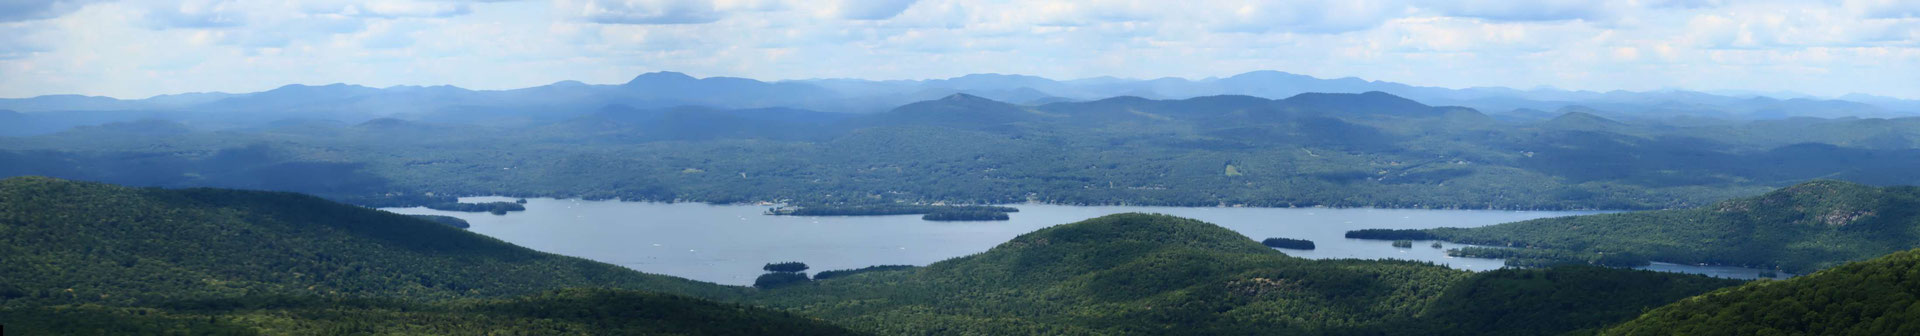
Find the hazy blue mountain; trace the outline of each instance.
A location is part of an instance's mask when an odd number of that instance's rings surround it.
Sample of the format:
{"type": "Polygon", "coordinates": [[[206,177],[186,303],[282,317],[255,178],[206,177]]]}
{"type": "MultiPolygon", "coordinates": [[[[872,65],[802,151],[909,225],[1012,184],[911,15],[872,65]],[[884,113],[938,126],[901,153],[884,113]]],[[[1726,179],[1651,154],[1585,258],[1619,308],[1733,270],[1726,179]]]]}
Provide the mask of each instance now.
{"type": "Polygon", "coordinates": [[[39,135],[75,126],[154,118],[180,121],[211,128],[250,128],[285,119],[326,119],[354,123],[384,117],[440,122],[519,126],[564,120],[589,114],[611,104],[647,110],[697,105],[719,109],[785,108],[862,114],[888,112],[899,106],[961,94],[1017,104],[1037,105],[1128,96],[1156,99],[1181,99],[1225,95],[1239,95],[1272,99],[1313,99],[1303,93],[1384,93],[1433,106],[1460,106],[1494,112],[1493,117],[1510,120],[1540,120],[1551,118],[1531,111],[1554,111],[1571,105],[1591,108],[1587,113],[1615,120],[1758,120],[1797,117],[1899,117],[1920,114],[1920,102],[1862,95],[1832,100],[1782,94],[1781,98],[1752,95],[1725,95],[1680,90],[1603,92],[1485,87],[1458,89],[1418,86],[1348,77],[1328,79],[1276,71],[1255,71],[1228,77],[1199,79],[1165,78],[1139,80],[1104,77],[1063,81],[1025,75],[977,74],[944,79],[916,80],[883,80],[835,79],[768,81],[728,77],[699,77],[665,71],[640,74],[624,84],[596,85],[572,81],[512,90],[478,91],[449,86],[401,86],[374,88],[348,84],[292,85],[255,93],[189,93],[128,100],[80,95],[55,95],[0,100],[0,108],[28,115],[19,125],[0,130],[0,135],[39,135]]]}
{"type": "Polygon", "coordinates": [[[134,108],[141,106],[140,102],[120,100],[109,97],[62,94],[58,95],[47,95],[29,98],[0,98],[0,108],[23,112],[61,111],[72,110],[116,110],[134,108]]]}

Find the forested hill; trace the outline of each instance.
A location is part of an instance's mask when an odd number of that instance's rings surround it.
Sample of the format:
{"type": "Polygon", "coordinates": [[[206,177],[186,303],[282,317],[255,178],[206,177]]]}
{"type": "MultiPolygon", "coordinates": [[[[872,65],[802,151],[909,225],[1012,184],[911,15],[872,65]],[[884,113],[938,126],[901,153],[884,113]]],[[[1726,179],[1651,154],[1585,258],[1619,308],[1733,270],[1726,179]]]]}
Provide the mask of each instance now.
{"type": "Polygon", "coordinates": [[[737,299],[748,290],[643,273],[608,264],[533,251],[439,223],[292,193],[206,189],[144,189],[35,177],[0,179],[0,323],[9,335],[140,334],[251,335],[316,334],[509,334],[840,335],[854,332],[810,318],[693,297],[737,299]]]}
{"type": "Polygon", "coordinates": [[[1756,282],[1687,299],[1646,313],[1638,318],[1607,330],[1608,335],[1920,335],[1920,250],[1909,250],[1865,261],[1852,263],[1787,280],[1756,282]]]}
{"type": "Polygon", "coordinates": [[[570,287],[603,287],[647,290],[715,298],[737,296],[739,288],[636,272],[618,266],[534,251],[443,224],[293,193],[205,189],[144,189],[35,177],[0,179],[0,256],[0,289],[5,295],[4,307],[62,304],[155,305],[177,300],[269,295],[400,299],[420,301],[517,296],[570,287]]]}
{"type": "Polygon", "coordinates": [[[235,188],[302,192],[363,205],[392,206],[450,202],[448,195],[494,195],[728,203],[783,200],[808,204],[879,203],[1013,203],[1031,201],[1072,204],[1307,206],[1508,209],[1660,209],[1699,206],[1822,177],[1878,185],[1920,184],[1920,176],[1907,172],[1920,164],[1920,119],[1803,119],[1756,121],[1682,120],[1610,120],[1574,108],[1561,119],[1503,122],[1473,109],[1430,106],[1384,93],[1303,94],[1280,100],[1238,95],[1169,100],[1119,97],[1089,101],[1023,105],[961,94],[908,104],[878,114],[848,115],[788,109],[636,108],[620,105],[534,116],[380,119],[355,124],[291,118],[259,127],[215,130],[168,120],[87,127],[36,137],[0,137],[0,176],[36,175],[138,186],[235,188]]]}
{"type": "Polygon", "coordinates": [[[1541,219],[1468,229],[1446,228],[1423,230],[1434,238],[1463,243],[1526,247],[1572,251],[1582,253],[1628,253],[1666,262],[1722,264],[1780,269],[1799,274],[1920,246],[1920,186],[1875,187],[1839,181],[1821,180],[1790,186],[1760,196],[1730,200],[1699,208],[1592,215],[1541,219]]]}
{"type": "Polygon", "coordinates": [[[934,263],[926,267],[866,272],[764,291],[753,296],[754,302],[818,317],[864,331],[888,334],[1100,335],[1517,334],[1549,334],[1606,326],[1667,302],[1738,283],[1692,275],[1595,268],[1575,268],[1472,273],[1426,263],[1384,260],[1310,260],[1290,257],[1225,228],[1194,220],[1163,215],[1119,214],[1056,226],[1025,234],[983,253],[934,263]],[[1527,320],[1502,319],[1509,309],[1530,311],[1527,320]],[[1659,286],[1662,290],[1648,291],[1638,286],[1659,286]]]}

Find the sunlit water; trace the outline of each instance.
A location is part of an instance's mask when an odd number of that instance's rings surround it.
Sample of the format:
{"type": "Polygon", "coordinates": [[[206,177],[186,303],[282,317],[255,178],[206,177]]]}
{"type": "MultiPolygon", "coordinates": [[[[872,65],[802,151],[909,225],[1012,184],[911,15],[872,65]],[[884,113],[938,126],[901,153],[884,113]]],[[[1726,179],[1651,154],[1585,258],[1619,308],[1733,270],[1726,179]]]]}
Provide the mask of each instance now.
{"type": "MultiPolygon", "coordinates": [[[[1179,207],[1014,205],[1021,210],[1008,221],[968,222],[927,222],[916,216],[804,217],[762,215],[764,206],[569,200],[528,198],[527,210],[502,216],[411,208],[387,208],[395,213],[448,215],[468,220],[472,226],[469,230],[533,249],[615,264],[646,272],[733,285],[750,284],[767,262],[798,261],[809,264],[813,271],[857,268],[874,265],[921,265],[985,251],[1016,236],[1043,228],[1109,214],[1132,212],[1159,213],[1192,218],[1224,226],[1256,240],[1275,236],[1315,241],[1317,250],[1280,250],[1287,254],[1312,259],[1342,258],[1422,260],[1473,271],[1501,268],[1502,260],[1447,257],[1443,250],[1462,246],[1446,243],[1444,248],[1431,248],[1432,241],[1416,241],[1412,248],[1393,248],[1389,241],[1344,239],[1345,231],[1370,228],[1409,229],[1443,227],[1475,227],[1538,218],[1588,214],[1593,212],[1298,208],[1207,208],[1179,207]]],[[[1654,264],[1651,269],[1738,278],[1755,278],[1760,270],[1731,267],[1654,264]]],[[[465,202],[512,201],[502,197],[461,198],[465,202]]]]}

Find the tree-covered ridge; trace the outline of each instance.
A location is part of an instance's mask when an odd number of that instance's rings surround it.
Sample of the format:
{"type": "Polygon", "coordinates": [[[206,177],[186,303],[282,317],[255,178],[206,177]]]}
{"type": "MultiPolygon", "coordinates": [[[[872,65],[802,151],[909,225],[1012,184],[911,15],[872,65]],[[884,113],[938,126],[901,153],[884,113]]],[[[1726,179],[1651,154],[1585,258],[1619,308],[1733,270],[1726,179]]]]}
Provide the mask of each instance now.
{"type": "Polygon", "coordinates": [[[1697,206],[1821,177],[1881,185],[1920,183],[1908,170],[1920,164],[1920,118],[1762,121],[1598,121],[1578,115],[1557,121],[1501,121],[1470,109],[1428,106],[1386,94],[1309,94],[1282,100],[1230,95],[1164,101],[1125,97],[1021,106],[965,96],[914,103],[880,113],[860,115],[690,108],[637,109],[618,106],[558,111],[537,116],[382,119],[357,124],[291,121],[263,127],[205,132],[177,124],[105,126],[25,138],[0,138],[0,176],[39,175],[141,186],[241,188],[305,192],[364,205],[397,206],[449,202],[445,195],[496,195],[725,203],[767,201],[822,205],[915,203],[998,204],[1032,201],[1072,204],[1307,206],[1506,209],[1658,209],[1697,206]],[[178,128],[179,132],[140,132],[178,128]]]}
{"type": "Polygon", "coordinates": [[[123,307],[89,304],[0,309],[0,318],[9,334],[33,335],[138,334],[249,335],[342,335],[346,334],[447,335],[852,335],[858,333],[811,318],[735,304],[720,303],[681,296],[635,291],[596,289],[568,289],[500,299],[465,299],[432,303],[418,303],[394,300],[272,296],[182,301],[156,307],[123,307]]]}
{"type": "Polygon", "coordinates": [[[466,229],[471,227],[470,223],[462,219],[455,217],[439,215],[409,215],[409,216],[447,225],[458,228],[466,229]]]}
{"type": "Polygon", "coordinates": [[[354,298],[374,297],[419,300],[506,297],[570,287],[605,287],[649,290],[717,298],[737,296],[741,289],[637,272],[608,264],[538,252],[439,223],[292,193],[205,189],[143,189],[34,177],[0,179],[0,256],[0,291],[8,294],[0,306],[15,307],[61,304],[150,305],[174,301],[258,295],[301,295],[354,298]]]}
{"type": "Polygon", "coordinates": [[[1428,235],[1432,238],[1462,243],[1561,250],[1589,256],[1599,254],[1631,255],[1657,261],[1692,264],[1699,263],[1781,269],[1793,273],[1803,273],[1920,246],[1920,186],[1875,187],[1839,181],[1821,180],[1790,186],[1759,196],[1731,200],[1696,208],[1549,218],[1475,228],[1438,228],[1414,232],[1363,230],[1349,233],[1369,238],[1428,235]]]}
{"type": "Polygon", "coordinates": [[[1851,263],[1787,280],[1756,282],[1687,299],[1648,312],[1638,318],[1606,330],[1607,335],[1907,335],[1920,334],[1920,250],[1908,250],[1865,261],[1851,263]]]}

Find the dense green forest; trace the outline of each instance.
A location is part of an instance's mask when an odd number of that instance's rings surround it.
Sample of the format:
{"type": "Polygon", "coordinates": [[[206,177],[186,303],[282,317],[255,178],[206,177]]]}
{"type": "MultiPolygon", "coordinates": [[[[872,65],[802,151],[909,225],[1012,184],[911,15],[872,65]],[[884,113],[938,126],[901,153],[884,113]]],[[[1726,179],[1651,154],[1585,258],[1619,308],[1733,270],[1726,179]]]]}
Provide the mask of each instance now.
{"type": "Polygon", "coordinates": [[[1741,284],[1742,281],[1646,271],[1621,270],[1588,266],[1559,266],[1539,269],[1503,269],[1478,273],[1452,286],[1421,315],[1424,325],[1401,334],[1518,335],[1550,335],[1579,330],[1584,333],[1635,317],[1646,311],[1672,302],[1717,289],[1741,284]]]}
{"type": "Polygon", "coordinates": [[[1609,335],[1920,335],[1920,250],[1910,250],[1860,262],[1856,262],[1785,280],[1755,282],[1683,300],[1648,312],[1636,319],[1605,330],[1609,335]]]}
{"type": "Polygon", "coordinates": [[[1525,247],[1532,251],[1502,251],[1498,249],[1461,250],[1492,257],[1509,257],[1495,254],[1518,254],[1530,264],[1552,260],[1620,264],[1640,264],[1648,260],[1690,264],[1711,264],[1744,266],[1804,273],[1920,246],[1920,186],[1876,187],[1837,181],[1823,180],[1798,184],[1758,196],[1736,199],[1696,208],[1549,218],[1475,228],[1445,228],[1422,230],[1359,230],[1348,233],[1348,237],[1374,239],[1435,239],[1482,245],[1525,247]]]}
{"type": "Polygon", "coordinates": [[[1308,94],[1277,100],[1240,96],[1153,100],[1130,97],[1039,105],[1014,105],[963,95],[905,105],[887,112],[813,121],[748,111],[650,110],[613,106],[588,113],[500,123],[382,119],[355,124],[292,120],[261,127],[207,131],[162,121],[97,126],[32,137],[0,137],[0,176],[39,175],[140,186],[196,186],[297,191],[368,206],[426,205],[469,195],[712,202],[783,201],[799,204],[933,203],[992,204],[1034,201],[1067,204],[1314,206],[1420,208],[1579,209],[1649,209],[1697,206],[1821,177],[1873,184],[1920,184],[1920,177],[1907,172],[1920,164],[1920,119],[1799,119],[1780,121],[1612,121],[1574,111],[1556,120],[1501,122],[1471,109],[1429,106],[1386,94],[1361,94],[1308,94]]]}
{"type": "Polygon", "coordinates": [[[736,288],[636,272],[616,266],[535,251],[448,226],[403,215],[337,203],[293,193],[206,189],[143,189],[30,177],[0,180],[0,243],[7,250],[0,262],[0,279],[22,292],[0,306],[95,303],[117,305],[140,305],[176,300],[252,295],[309,295],[359,297],[399,297],[430,300],[524,295],[558,288],[592,286],[650,290],[718,298],[740,295],[736,288]]]}

